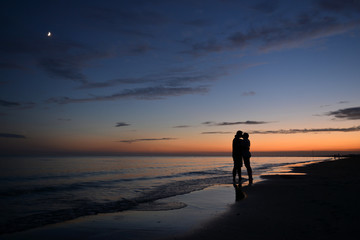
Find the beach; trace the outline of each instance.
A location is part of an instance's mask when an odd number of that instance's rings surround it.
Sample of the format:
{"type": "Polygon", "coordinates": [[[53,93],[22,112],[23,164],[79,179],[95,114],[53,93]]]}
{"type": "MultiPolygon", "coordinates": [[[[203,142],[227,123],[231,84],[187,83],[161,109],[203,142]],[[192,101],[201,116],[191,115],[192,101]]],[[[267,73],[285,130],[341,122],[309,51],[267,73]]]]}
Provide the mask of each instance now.
{"type": "Polygon", "coordinates": [[[360,213],[359,194],[360,178],[358,171],[360,164],[360,156],[354,156],[349,158],[333,161],[318,163],[302,167],[293,168],[295,173],[306,173],[306,175],[277,175],[263,176],[269,180],[242,189],[247,194],[247,198],[233,205],[229,211],[218,218],[205,224],[201,229],[181,237],[171,239],[273,239],[358,239],[358,217],[360,213]]]}
{"type": "Polygon", "coordinates": [[[138,205],[135,209],[119,212],[92,215],[15,233],[1,235],[0,239],[80,239],[167,239],[232,239],[236,238],[251,239],[325,239],[346,238],[351,239],[356,233],[357,216],[360,212],[357,196],[357,190],[360,183],[360,178],[357,173],[360,162],[359,156],[351,158],[317,163],[293,168],[292,172],[275,172],[260,176],[266,181],[259,181],[249,187],[247,180],[242,184],[242,189],[236,188],[231,184],[218,184],[199,190],[138,205]]]}

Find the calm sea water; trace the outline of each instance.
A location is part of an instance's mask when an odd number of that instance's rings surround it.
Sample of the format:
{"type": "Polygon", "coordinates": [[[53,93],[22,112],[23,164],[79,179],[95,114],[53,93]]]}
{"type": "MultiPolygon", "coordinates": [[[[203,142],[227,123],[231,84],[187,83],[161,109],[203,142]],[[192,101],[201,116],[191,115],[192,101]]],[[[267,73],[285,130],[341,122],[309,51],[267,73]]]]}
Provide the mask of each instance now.
{"type": "MultiPolygon", "coordinates": [[[[133,208],[139,204],[186,193],[201,189],[214,184],[232,184],[232,178],[231,174],[233,163],[231,157],[58,157],[54,158],[0,158],[0,234],[28,229],[52,223],[61,222],[83,216],[104,213],[121,211],[133,208]]],[[[262,174],[280,171],[286,171],[286,167],[292,164],[303,164],[327,159],[318,157],[252,157],[252,164],[255,180],[262,174]]],[[[246,177],[246,171],[243,167],[243,177],[246,177]]]]}

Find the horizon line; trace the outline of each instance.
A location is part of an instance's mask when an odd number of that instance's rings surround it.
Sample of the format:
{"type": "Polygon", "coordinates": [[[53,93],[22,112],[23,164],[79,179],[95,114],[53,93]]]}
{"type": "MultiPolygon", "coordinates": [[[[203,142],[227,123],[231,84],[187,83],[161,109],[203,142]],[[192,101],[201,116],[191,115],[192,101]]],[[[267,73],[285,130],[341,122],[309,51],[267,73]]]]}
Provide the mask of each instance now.
{"type": "MultiPolygon", "coordinates": [[[[117,157],[137,157],[135,156],[144,157],[153,157],[160,156],[168,157],[172,156],[187,157],[195,156],[222,157],[231,157],[231,152],[172,152],[174,153],[166,152],[125,152],[121,153],[107,152],[45,152],[41,153],[5,154],[0,154],[0,158],[9,157],[79,157],[100,156],[108,157],[112,156],[117,157]]],[[[335,154],[341,154],[345,155],[360,154],[360,149],[356,150],[317,150],[287,151],[257,151],[251,152],[253,157],[296,157],[294,156],[303,157],[322,157],[331,156],[335,154]]]]}

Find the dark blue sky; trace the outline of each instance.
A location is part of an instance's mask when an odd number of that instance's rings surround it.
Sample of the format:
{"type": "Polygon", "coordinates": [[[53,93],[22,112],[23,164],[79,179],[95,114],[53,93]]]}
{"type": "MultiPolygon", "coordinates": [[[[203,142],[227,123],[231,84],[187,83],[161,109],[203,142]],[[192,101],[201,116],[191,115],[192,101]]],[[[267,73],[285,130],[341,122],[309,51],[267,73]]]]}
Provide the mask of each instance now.
{"type": "Polygon", "coordinates": [[[309,0],[305,1],[237,1],[233,0],[193,1],[5,1],[0,9],[2,32],[0,42],[0,130],[1,152],[8,153],[22,151],[26,153],[49,152],[182,152],[229,151],[228,141],[238,128],[253,133],[254,150],[327,150],[337,148],[341,150],[359,149],[360,90],[360,40],[360,1],[309,0]],[[338,146],[332,143],[314,144],[330,137],[350,139],[338,146]],[[268,144],[270,132],[279,143],[294,143],[275,147],[268,144]]]}

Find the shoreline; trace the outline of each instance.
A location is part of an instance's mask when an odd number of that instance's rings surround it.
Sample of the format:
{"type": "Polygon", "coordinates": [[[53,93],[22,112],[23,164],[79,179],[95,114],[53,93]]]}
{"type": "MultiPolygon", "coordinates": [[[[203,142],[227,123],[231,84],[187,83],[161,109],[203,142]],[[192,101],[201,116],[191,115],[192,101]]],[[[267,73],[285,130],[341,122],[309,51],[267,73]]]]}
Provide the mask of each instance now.
{"type": "Polygon", "coordinates": [[[357,190],[360,183],[360,178],[358,171],[360,164],[360,156],[352,156],[343,159],[321,162],[293,169],[293,173],[306,173],[306,175],[268,175],[263,177],[271,181],[264,181],[244,190],[247,194],[247,198],[233,205],[230,210],[216,219],[211,220],[205,224],[200,229],[175,238],[166,238],[170,239],[186,240],[199,239],[233,239],[239,237],[247,239],[351,239],[358,234],[358,217],[360,213],[357,190]]]}
{"type": "MultiPolygon", "coordinates": [[[[290,202],[294,205],[301,197],[298,193],[290,197],[285,194],[302,188],[307,188],[311,180],[307,177],[313,178],[313,166],[337,161],[325,161],[301,167],[293,167],[291,172],[281,172],[277,175],[270,174],[261,177],[268,180],[261,181],[249,186],[245,183],[240,192],[248,195],[246,199],[235,203],[235,193],[239,193],[231,184],[217,185],[199,191],[155,201],[158,211],[148,211],[144,208],[122,212],[89,216],[69,221],[20,232],[0,236],[1,239],[35,239],[44,238],[61,239],[65,238],[74,239],[91,237],[91,239],[105,239],[110,238],[131,239],[228,239],[234,239],[241,230],[241,237],[248,231],[247,239],[258,239],[262,238],[273,239],[268,235],[258,236],[253,234],[260,231],[269,232],[258,224],[264,224],[264,219],[272,220],[267,212],[259,209],[263,208],[266,210],[273,209],[270,213],[274,214],[276,207],[280,209],[276,214],[285,216],[285,220],[289,218],[288,206],[290,202]],[[238,226],[245,226],[249,221],[245,219],[254,220],[255,228],[245,227],[245,231],[238,226]],[[281,206],[286,200],[287,204],[281,206]],[[308,175],[302,175],[304,171],[308,175]],[[212,213],[209,209],[215,209],[212,213]],[[134,238],[134,232],[138,235],[134,238]]],[[[282,236],[276,235],[274,239],[282,236]]],[[[148,209],[154,209],[153,205],[148,209]]],[[[352,166],[352,170],[357,168],[352,166]]]]}
{"type": "Polygon", "coordinates": [[[120,239],[124,240],[143,239],[158,239],[181,235],[184,232],[188,232],[207,222],[210,219],[216,218],[228,210],[235,200],[234,187],[229,184],[217,184],[204,189],[163,199],[157,200],[151,203],[140,204],[135,209],[112,213],[108,213],[86,216],[63,222],[44,226],[24,231],[1,235],[0,239],[4,240],[27,239],[79,239],[120,239]],[[213,196],[220,196],[215,201],[213,196]]]}

